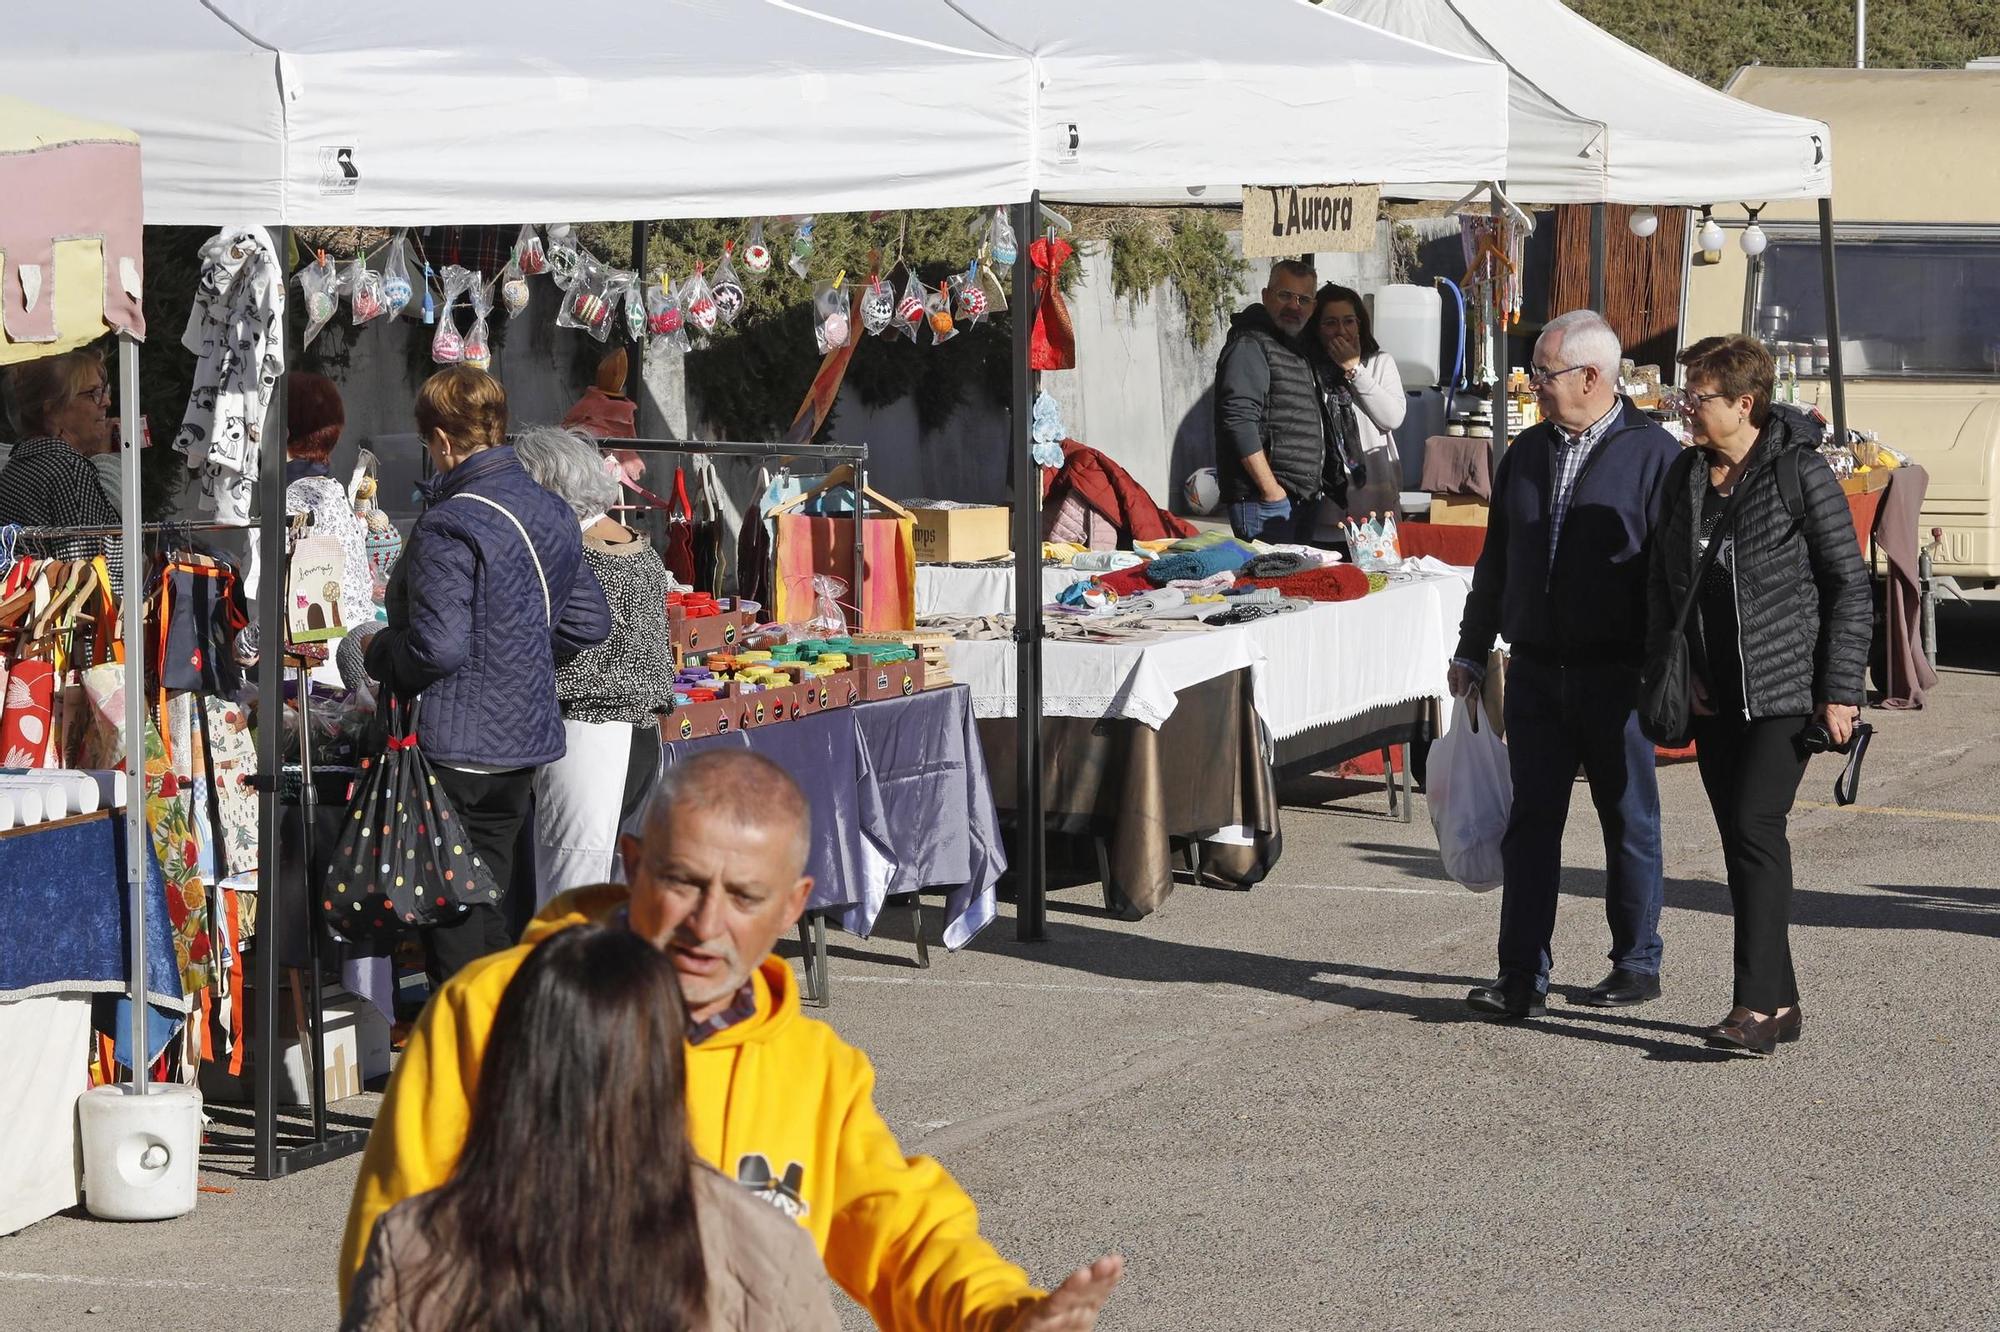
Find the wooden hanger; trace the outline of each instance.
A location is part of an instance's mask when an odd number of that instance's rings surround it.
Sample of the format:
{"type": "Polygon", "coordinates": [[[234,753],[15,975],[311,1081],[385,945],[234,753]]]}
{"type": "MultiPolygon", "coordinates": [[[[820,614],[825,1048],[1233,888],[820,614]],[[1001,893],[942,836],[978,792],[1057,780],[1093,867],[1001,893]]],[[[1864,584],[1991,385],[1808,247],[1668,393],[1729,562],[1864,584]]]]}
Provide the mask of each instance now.
{"type": "MultiPolygon", "coordinates": [[[[773,507],[768,517],[774,517],[798,508],[816,496],[842,485],[853,487],[854,469],[851,464],[842,463],[829,472],[817,485],[773,507]]],[[[866,501],[871,501],[884,511],[900,519],[913,519],[913,515],[906,509],[878,493],[871,487],[863,487],[860,492],[866,501]]]]}

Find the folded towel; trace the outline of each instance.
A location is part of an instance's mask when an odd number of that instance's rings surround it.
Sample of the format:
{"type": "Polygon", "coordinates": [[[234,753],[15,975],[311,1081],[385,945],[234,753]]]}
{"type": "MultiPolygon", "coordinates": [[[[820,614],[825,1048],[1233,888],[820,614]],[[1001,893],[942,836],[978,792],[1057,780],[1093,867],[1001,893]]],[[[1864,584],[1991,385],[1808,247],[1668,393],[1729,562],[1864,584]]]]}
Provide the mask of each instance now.
{"type": "Polygon", "coordinates": [[[1223,540],[1197,551],[1163,556],[1146,566],[1146,578],[1157,587],[1180,581],[1201,581],[1225,571],[1233,572],[1241,568],[1254,557],[1254,553],[1232,540],[1223,540]]]}
{"type": "Polygon", "coordinates": [[[1127,596],[1148,591],[1152,586],[1146,574],[1146,566],[1138,566],[1098,576],[1096,582],[1122,596],[1127,596]]]}
{"type": "Polygon", "coordinates": [[[1132,551],[1112,550],[1084,552],[1076,555],[1070,562],[1071,567],[1081,571],[1097,573],[1111,572],[1139,566],[1146,562],[1145,557],[1132,551]]]}
{"type": "Polygon", "coordinates": [[[1201,532],[1194,536],[1176,540],[1165,547],[1165,553],[1193,553],[1234,539],[1226,529],[1215,528],[1201,532]]]}
{"type": "Polygon", "coordinates": [[[1265,579],[1281,578],[1296,574],[1318,566],[1317,562],[1310,560],[1304,555],[1288,551],[1275,551],[1270,553],[1259,555],[1247,563],[1240,572],[1241,577],[1265,579]]]}
{"type": "Polygon", "coordinates": [[[1283,596],[1328,602],[1359,599],[1378,587],[1371,576],[1349,564],[1335,564],[1272,580],[1250,580],[1255,586],[1276,588],[1283,596]]]}

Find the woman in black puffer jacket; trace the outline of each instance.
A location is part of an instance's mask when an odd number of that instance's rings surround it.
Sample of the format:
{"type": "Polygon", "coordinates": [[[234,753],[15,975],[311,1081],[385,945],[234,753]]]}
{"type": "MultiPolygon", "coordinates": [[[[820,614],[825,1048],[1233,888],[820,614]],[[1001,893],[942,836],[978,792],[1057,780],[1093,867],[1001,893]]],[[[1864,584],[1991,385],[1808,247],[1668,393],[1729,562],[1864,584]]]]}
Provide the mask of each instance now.
{"type": "Polygon", "coordinates": [[[1786,823],[1810,755],[1802,741],[1815,722],[1839,745],[1851,734],[1862,702],[1872,620],[1867,576],[1845,494],[1818,450],[1820,427],[1802,413],[1770,403],[1775,371],[1770,355],[1752,338],[1706,338],[1684,351],[1684,406],[1695,443],[1669,471],[1652,551],[1648,646],[1649,663],[1665,656],[1677,610],[1689,594],[1703,553],[1720,523],[1722,545],[1709,566],[1685,626],[1695,696],[1692,708],[1699,767],[1721,834],[1735,919],[1735,1006],[1707,1035],[1710,1044],[1765,1053],[1801,1034],[1801,1018],[1788,934],[1793,879],[1786,823]]]}

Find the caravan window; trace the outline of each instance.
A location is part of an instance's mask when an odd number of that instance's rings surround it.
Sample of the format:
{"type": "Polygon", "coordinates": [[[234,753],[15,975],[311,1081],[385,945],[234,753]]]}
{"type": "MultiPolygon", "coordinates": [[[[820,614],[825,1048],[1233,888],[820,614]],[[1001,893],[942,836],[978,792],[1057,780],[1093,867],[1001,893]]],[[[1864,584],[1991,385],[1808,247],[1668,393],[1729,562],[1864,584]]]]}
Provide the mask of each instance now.
{"type": "MultiPolygon", "coordinates": [[[[2000,375],[2000,238],[1951,237],[1843,239],[1836,242],[1844,368],[1850,376],[2000,375]]],[[[1771,341],[1808,341],[1825,336],[1821,251],[1816,239],[1774,239],[1765,253],[1766,269],[1755,327],[1771,341]]]]}

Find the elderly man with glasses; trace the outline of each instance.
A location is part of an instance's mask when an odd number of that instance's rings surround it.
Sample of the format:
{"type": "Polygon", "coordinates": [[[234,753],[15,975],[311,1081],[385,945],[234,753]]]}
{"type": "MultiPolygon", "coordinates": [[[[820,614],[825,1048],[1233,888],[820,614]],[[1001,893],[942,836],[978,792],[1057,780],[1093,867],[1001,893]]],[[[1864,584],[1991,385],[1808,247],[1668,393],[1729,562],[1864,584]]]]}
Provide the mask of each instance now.
{"type": "Polygon", "coordinates": [[[1621,342],[1600,314],[1580,309],[1548,322],[1536,345],[1530,374],[1545,420],[1515,438],[1496,470],[1489,526],[1449,672],[1454,695],[1478,690],[1497,635],[1504,635],[1510,650],[1504,704],[1514,801],[1502,848],[1504,876],[1497,981],[1471,990],[1466,1002],[1476,1012],[1511,1021],[1545,1014],[1562,865],[1562,841],[1576,772],[1584,770],[1602,826],[1606,853],[1605,908],[1612,938],[1610,975],[1572,999],[1599,1008],[1640,1003],[1660,995],[1662,851],[1654,749],[1639,730],[1636,708],[1645,637],[1648,555],[1667,469],[1679,450],[1673,438],[1617,392],[1621,342]]]}

